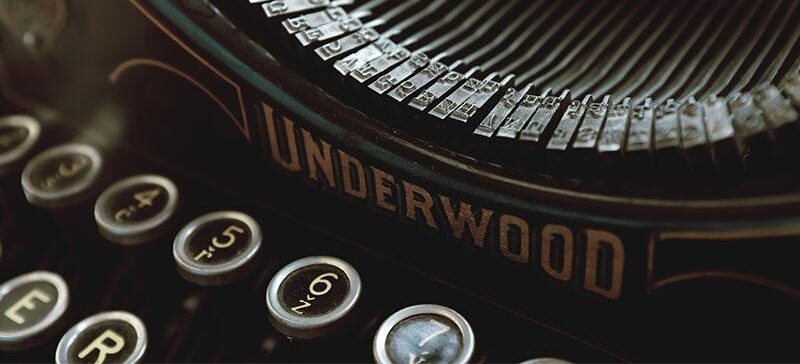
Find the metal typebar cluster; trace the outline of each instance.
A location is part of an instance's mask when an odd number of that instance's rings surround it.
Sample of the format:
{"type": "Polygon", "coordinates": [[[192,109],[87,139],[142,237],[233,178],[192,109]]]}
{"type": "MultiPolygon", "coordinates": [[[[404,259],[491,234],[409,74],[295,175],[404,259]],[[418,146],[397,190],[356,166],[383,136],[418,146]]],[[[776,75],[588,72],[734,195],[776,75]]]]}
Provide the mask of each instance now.
{"type": "Polygon", "coordinates": [[[450,137],[485,158],[529,168],[593,170],[595,166],[630,166],[639,170],[652,167],[666,171],[734,171],[770,159],[776,154],[796,153],[800,127],[800,60],[796,59],[800,26],[791,15],[798,12],[797,2],[739,2],[727,4],[659,3],[659,13],[639,3],[608,4],[525,2],[476,2],[371,0],[356,5],[353,0],[249,0],[261,7],[268,18],[279,20],[287,34],[350,82],[361,85],[375,96],[405,105],[403,109],[445,129],[450,137]],[[682,33],[682,28],[665,31],[670,26],[683,25],[699,13],[709,20],[691,26],[706,42],[682,33]]]}

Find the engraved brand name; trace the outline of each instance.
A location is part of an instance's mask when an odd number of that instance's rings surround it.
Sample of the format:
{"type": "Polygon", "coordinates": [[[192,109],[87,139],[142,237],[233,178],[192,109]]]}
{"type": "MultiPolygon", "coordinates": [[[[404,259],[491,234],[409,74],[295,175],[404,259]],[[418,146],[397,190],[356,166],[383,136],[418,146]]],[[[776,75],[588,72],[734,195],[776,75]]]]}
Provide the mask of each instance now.
{"type": "Polygon", "coordinates": [[[295,123],[287,117],[277,115],[271,106],[262,103],[260,108],[263,112],[270,159],[283,169],[324,187],[351,196],[367,205],[441,233],[478,249],[498,251],[503,259],[516,264],[531,264],[541,273],[557,281],[576,285],[588,292],[610,299],[618,299],[622,292],[625,255],[623,242],[617,234],[597,229],[574,229],[561,224],[544,224],[538,229],[525,218],[479,206],[473,201],[459,200],[451,196],[431,192],[432,188],[425,187],[369,164],[344,150],[333,147],[329,142],[295,123]]]}

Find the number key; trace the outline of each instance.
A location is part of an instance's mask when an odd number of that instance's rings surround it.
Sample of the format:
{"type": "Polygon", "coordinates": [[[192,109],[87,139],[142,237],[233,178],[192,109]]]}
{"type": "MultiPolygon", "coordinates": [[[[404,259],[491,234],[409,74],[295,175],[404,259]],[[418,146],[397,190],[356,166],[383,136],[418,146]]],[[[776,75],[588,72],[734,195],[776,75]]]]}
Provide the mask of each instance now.
{"type": "Polygon", "coordinates": [[[63,207],[79,201],[92,186],[100,172],[102,161],[101,155],[94,147],[83,144],[67,144],[51,148],[34,157],[25,167],[22,174],[22,187],[28,201],[33,204],[44,207],[63,207]]]}
{"type": "Polygon", "coordinates": [[[183,227],[176,237],[173,246],[173,254],[182,276],[188,280],[198,284],[207,285],[217,285],[230,283],[242,277],[253,268],[251,263],[254,259],[260,247],[262,238],[260,228],[254,219],[244,213],[232,211],[221,211],[207,214],[199,217],[183,227]]]}
{"type": "Polygon", "coordinates": [[[40,134],[40,123],[34,118],[27,115],[10,115],[8,116],[0,117],[0,173],[5,173],[14,168],[33,147],[36,143],[40,134]]]}
{"type": "Polygon", "coordinates": [[[96,201],[94,212],[99,232],[108,240],[121,244],[129,245],[142,243],[151,240],[161,234],[167,226],[166,222],[174,213],[177,206],[178,194],[176,186],[167,178],[155,175],[139,175],[126,178],[113,184],[104,191],[96,201]]]}
{"type": "Polygon", "coordinates": [[[268,284],[266,300],[271,320],[277,329],[288,336],[306,339],[311,339],[328,335],[343,327],[359,298],[361,290],[360,278],[357,272],[351,265],[337,258],[316,256],[299,259],[289,264],[280,270],[268,284]]]}
{"type": "Polygon", "coordinates": [[[474,334],[469,324],[463,316],[451,309],[443,306],[428,304],[407,307],[395,313],[386,319],[379,328],[375,336],[373,350],[375,361],[380,364],[397,363],[409,363],[413,364],[430,363],[468,363],[474,352],[474,334]]]}

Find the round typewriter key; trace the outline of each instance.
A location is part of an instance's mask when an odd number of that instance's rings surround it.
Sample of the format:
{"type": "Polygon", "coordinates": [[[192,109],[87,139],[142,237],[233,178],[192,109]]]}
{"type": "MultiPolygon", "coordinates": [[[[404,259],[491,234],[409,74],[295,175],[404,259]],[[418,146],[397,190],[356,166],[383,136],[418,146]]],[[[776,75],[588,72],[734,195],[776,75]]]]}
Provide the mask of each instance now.
{"type": "Polygon", "coordinates": [[[26,115],[11,115],[0,117],[0,171],[5,171],[11,167],[29,152],[39,138],[40,132],[40,125],[37,120],[30,116],[26,115]]]}
{"type": "Polygon", "coordinates": [[[81,193],[89,189],[99,174],[102,162],[100,154],[94,147],[83,144],[66,144],[49,149],[34,157],[25,167],[22,174],[22,187],[28,201],[33,204],[45,207],[59,207],[70,204],[80,197],[81,193]]]}
{"type": "Polygon", "coordinates": [[[64,313],[68,304],[68,288],[63,279],[57,274],[45,271],[35,271],[14,278],[4,283],[0,288],[0,348],[5,350],[22,349],[35,345],[46,339],[51,330],[64,313]]]}
{"type": "Polygon", "coordinates": [[[543,358],[538,358],[527,360],[519,364],[571,364],[573,363],[562,359],[549,357],[541,357],[543,358]]]}
{"type": "Polygon", "coordinates": [[[260,247],[262,238],[260,228],[254,219],[244,213],[231,211],[221,211],[204,215],[190,222],[176,236],[173,247],[173,254],[182,276],[188,280],[202,285],[218,285],[232,282],[240,278],[252,268],[249,262],[253,260],[260,247]]]}
{"type": "Polygon", "coordinates": [[[266,295],[266,301],[271,320],[279,331],[289,336],[306,339],[311,339],[324,336],[340,328],[345,318],[354,308],[360,296],[361,284],[359,275],[351,265],[337,258],[317,256],[296,260],[278,271],[268,284],[266,295]]]}
{"type": "Polygon", "coordinates": [[[373,349],[374,358],[379,363],[468,363],[474,351],[474,335],[468,322],[459,314],[451,309],[437,305],[426,304],[407,307],[393,314],[383,322],[376,334],[373,349]]]}
{"type": "Polygon", "coordinates": [[[57,363],[103,363],[107,362],[122,363],[136,363],[141,359],[145,352],[147,344],[147,334],[144,325],[139,318],[130,313],[122,311],[110,311],[91,316],[81,321],[66,332],[58,344],[55,357],[57,363]]]}
{"type": "Polygon", "coordinates": [[[113,242],[128,245],[142,243],[156,237],[164,229],[166,221],[172,216],[177,206],[178,192],[174,183],[165,177],[154,175],[139,175],[126,178],[113,184],[104,191],[96,201],[94,212],[99,232],[107,239],[113,242]]]}

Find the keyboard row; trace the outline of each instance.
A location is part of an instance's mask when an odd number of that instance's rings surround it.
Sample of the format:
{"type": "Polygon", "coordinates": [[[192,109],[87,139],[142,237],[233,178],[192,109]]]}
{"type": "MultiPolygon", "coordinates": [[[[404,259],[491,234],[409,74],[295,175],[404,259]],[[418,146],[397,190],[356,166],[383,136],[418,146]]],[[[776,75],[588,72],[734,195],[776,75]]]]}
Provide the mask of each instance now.
{"type": "MultiPolygon", "coordinates": [[[[15,276],[0,286],[0,349],[16,351],[34,348],[63,331],[54,353],[56,362],[135,362],[147,357],[149,320],[141,318],[138,310],[106,310],[89,315],[65,330],[71,298],[90,297],[92,293],[82,286],[71,289],[67,278],[52,270],[35,270],[15,276]]],[[[337,257],[312,255],[294,261],[275,272],[260,291],[266,294],[261,304],[268,317],[262,324],[272,327],[290,341],[313,343],[347,335],[348,331],[365,324],[361,315],[362,280],[355,266],[337,257]]],[[[81,202],[99,182],[106,163],[101,152],[90,144],[80,143],[55,145],[27,159],[41,132],[41,126],[31,116],[15,115],[0,118],[0,164],[7,168],[24,161],[20,182],[26,203],[42,211],[64,211],[81,202]]],[[[197,286],[237,290],[242,281],[252,284],[253,272],[264,267],[263,241],[269,238],[255,218],[237,209],[200,214],[180,228],[172,240],[172,257],[179,276],[197,286]]],[[[107,259],[110,266],[133,264],[138,271],[150,269],[158,272],[158,264],[147,249],[136,255],[135,249],[163,241],[170,232],[183,199],[179,187],[170,179],[158,174],[139,174],[123,178],[107,186],[93,202],[94,224],[104,243],[130,250],[130,257],[119,262],[101,252],[83,251],[92,255],[88,260],[107,259]]],[[[421,304],[403,308],[383,319],[372,339],[374,360],[381,363],[422,362],[463,363],[475,359],[476,339],[468,319],[445,305],[421,304]]],[[[97,269],[85,274],[114,287],[111,271],[106,278],[96,276],[97,269]]],[[[24,248],[5,241],[13,260],[24,248]]],[[[130,267],[114,267],[122,271],[122,281],[143,278],[126,273],[130,267]]],[[[152,293],[167,295],[172,283],[165,283],[152,293]]],[[[137,295],[133,292],[122,292],[122,286],[106,294],[137,295]]],[[[559,362],[558,359],[542,358],[535,362],[559,362]]],[[[272,344],[268,340],[263,343],[267,352],[272,344]]],[[[190,308],[191,297],[182,304],[190,308]]],[[[231,293],[243,300],[249,297],[231,293]]],[[[229,303],[236,307],[238,298],[229,303]]],[[[46,255],[45,250],[32,253],[46,255]]]]}
{"type": "MultiPolygon", "coordinates": [[[[358,301],[361,288],[359,278],[353,267],[341,260],[330,257],[307,257],[287,265],[269,283],[266,300],[271,322],[279,331],[292,338],[311,340],[330,335],[341,329],[358,301]]],[[[423,362],[464,363],[471,361],[475,346],[475,337],[467,320],[455,310],[439,305],[424,304],[407,307],[389,316],[380,326],[374,339],[373,354],[377,363],[423,362]]],[[[30,348],[46,340],[59,326],[69,304],[69,289],[62,276],[48,271],[34,271],[11,279],[0,286],[0,347],[4,350],[17,350],[30,348]]],[[[58,343],[55,355],[56,363],[93,362],[97,363],[112,362],[135,363],[143,358],[147,349],[147,331],[145,323],[133,313],[122,311],[106,311],[85,318],[65,332],[58,343]]],[[[563,362],[556,359],[547,359],[554,363],[563,362]]]]}

